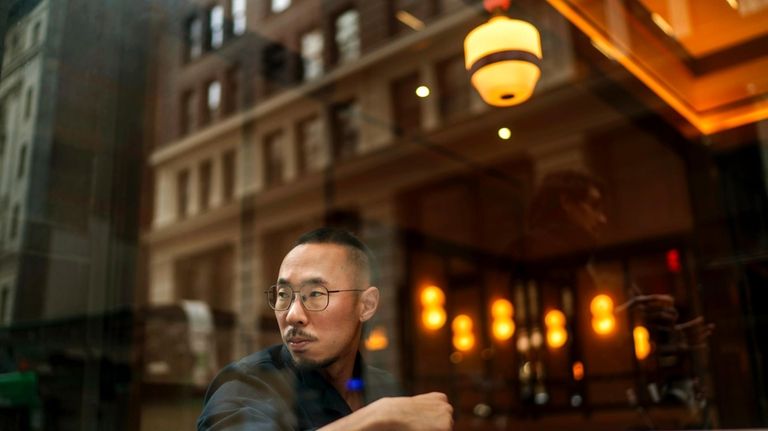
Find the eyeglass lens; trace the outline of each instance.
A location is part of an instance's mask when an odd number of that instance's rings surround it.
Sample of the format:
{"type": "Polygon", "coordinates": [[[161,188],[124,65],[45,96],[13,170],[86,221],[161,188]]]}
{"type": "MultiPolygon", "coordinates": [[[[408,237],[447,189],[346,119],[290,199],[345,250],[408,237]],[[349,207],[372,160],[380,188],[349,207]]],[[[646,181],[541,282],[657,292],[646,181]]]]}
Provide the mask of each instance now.
{"type": "MultiPolygon", "coordinates": [[[[328,291],[325,287],[316,285],[303,285],[298,292],[302,302],[307,309],[311,311],[319,311],[323,310],[327,307],[329,295],[328,291]]],[[[283,311],[288,309],[292,302],[295,292],[290,286],[271,286],[268,292],[269,303],[272,308],[278,311],[283,311]]]]}

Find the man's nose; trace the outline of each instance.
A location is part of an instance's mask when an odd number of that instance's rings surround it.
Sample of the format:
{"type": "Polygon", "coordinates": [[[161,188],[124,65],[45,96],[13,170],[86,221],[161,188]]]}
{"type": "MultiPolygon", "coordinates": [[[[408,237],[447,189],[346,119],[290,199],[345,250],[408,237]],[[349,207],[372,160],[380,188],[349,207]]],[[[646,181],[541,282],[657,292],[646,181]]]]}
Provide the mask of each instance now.
{"type": "Polygon", "coordinates": [[[293,300],[287,311],[286,322],[292,325],[305,325],[307,322],[307,311],[305,308],[301,299],[301,294],[295,291],[293,300]]]}

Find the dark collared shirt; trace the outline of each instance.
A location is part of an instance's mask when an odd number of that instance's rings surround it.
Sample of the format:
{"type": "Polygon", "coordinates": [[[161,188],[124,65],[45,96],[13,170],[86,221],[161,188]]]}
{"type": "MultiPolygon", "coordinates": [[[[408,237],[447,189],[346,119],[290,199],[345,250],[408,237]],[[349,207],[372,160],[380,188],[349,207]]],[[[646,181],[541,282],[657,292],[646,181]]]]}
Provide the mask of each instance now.
{"type": "MultiPolygon", "coordinates": [[[[206,394],[204,408],[197,425],[198,431],[273,430],[314,430],[350,414],[351,410],[337,390],[316,370],[305,370],[297,368],[284,345],[277,345],[251,355],[224,368],[210,385],[206,394]]],[[[399,396],[401,392],[391,375],[382,370],[364,365],[358,352],[353,374],[354,384],[362,383],[363,398],[366,405],[382,397],[399,396]]]]}

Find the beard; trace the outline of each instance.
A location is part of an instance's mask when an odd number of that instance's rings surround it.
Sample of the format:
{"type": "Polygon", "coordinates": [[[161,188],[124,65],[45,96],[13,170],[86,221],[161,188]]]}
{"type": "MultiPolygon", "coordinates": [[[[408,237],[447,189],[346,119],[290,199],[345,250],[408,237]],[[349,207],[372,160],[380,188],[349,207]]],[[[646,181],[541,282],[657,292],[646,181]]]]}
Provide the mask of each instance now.
{"type": "Polygon", "coordinates": [[[302,371],[306,371],[321,370],[326,368],[337,361],[339,357],[334,357],[318,360],[314,360],[305,358],[295,357],[292,352],[291,355],[294,363],[298,369],[302,371]]]}

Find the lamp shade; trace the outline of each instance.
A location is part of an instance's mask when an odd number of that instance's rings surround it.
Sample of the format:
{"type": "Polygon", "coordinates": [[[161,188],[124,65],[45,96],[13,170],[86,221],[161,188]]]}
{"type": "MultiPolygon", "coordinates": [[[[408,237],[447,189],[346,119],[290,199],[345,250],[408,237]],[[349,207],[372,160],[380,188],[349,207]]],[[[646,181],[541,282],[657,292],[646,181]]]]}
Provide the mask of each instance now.
{"type": "Polygon", "coordinates": [[[499,15],[491,18],[488,22],[477,27],[468,34],[464,41],[465,55],[465,66],[471,76],[471,82],[485,102],[491,105],[503,107],[520,104],[530,98],[541,73],[540,66],[542,55],[539,31],[531,23],[499,15]]]}

